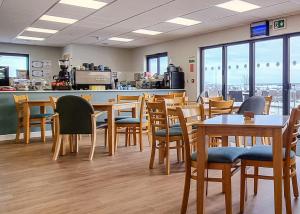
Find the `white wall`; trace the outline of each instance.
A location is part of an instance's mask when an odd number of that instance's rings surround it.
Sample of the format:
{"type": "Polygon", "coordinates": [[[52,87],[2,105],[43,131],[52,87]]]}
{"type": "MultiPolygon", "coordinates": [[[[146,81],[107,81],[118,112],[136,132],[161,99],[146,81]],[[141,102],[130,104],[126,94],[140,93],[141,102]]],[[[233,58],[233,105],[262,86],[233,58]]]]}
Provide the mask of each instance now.
{"type": "MultiPolygon", "coordinates": [[[[246,40],[250,39],[249,25],[239,27],[201,35],[195,36],[188,38],[176,40],[154,45],[133,49],[133,59],[132,70],[135,72],[145,71],[145,57],[146,55],[164,52],[168,52],[173,64],[177,65],[182,67],[184,72],[186,72],[185,79],[186,77],[186,88],[188,95],[191,99],[195,99],[198,95],[199,89],[199,47],[203,47],[208,46],[233,42],[246,40]],[[191,73],[188,71],[189,67],[188,60],[190,56],[196,56],[197,62],[196,64],[197,72],[191,73]],[[195,83],[191,83],[191,79],[196,79],[195,83]]],[[[296,32],[300,32],[300,15],[287,17],[287,28],[282,30],[272,31],[271,29],[270,36],[296,32]]]]}
{"type": "Polygon", "coordinates": [[[10,53],[29,54],[29,58],[30,66],[29,64],[30,72],[29,71],[31,77],[31,62],[37,60],[37,61],[44,60],[51,60],[52,64],[50,74],[48,80],[50,81],[52,80],[52,76],[58,74],[59,70],[58,61],[61,57],[62,53],[62,48],[54,47],[41,46],[29,45],[9,44],[7,43],[0,43],[0,52],[10,53]]]}
{"type": "Polygon", "coordinates": [[[110,67],[112,71],[118,72],[119,78],[120,81],[125,80],[133,80],[132,63],[132,49],[116,48],[99,46],[85,45],[77,45],[73,44],[64,48],[64,54],[70,54],[71,58],[71,66],[79,66],[83,63],[93,63],[96,65],[104,65],[110,67]]]}

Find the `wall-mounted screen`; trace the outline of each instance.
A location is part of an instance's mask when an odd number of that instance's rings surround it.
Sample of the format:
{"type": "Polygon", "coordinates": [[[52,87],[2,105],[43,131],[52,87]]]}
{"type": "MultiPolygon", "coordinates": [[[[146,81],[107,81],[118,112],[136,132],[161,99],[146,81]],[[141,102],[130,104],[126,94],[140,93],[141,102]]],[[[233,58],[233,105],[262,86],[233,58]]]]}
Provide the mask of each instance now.
{"type": "Polygon", "coordinates": [[[250,25],[250,29],[251,37],[268,36],[269,36],[269,21],[263,21],[259,22],[253,23],[250,25]]]}

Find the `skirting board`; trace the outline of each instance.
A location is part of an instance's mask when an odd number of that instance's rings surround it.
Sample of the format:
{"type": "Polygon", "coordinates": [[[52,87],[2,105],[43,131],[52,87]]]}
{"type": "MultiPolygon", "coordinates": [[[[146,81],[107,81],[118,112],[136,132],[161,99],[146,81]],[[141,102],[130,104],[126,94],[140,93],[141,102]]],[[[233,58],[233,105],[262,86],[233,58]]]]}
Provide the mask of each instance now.
{"type": "MultiPolygon", "coordinates": [[[[6,135],[0,135],[0,143],[4,141],[15,140],[16,134],[10,134],[6,135]]],[[[41,135],[41,133],[39,132],[31,132],[30,136],[33,137],[40,137],[41,135]]],[[[46,131],[45,135],[48,136],[52,136],[52,131],[46,131]]],[[[23,139],[24,137],[23,132],[20,136],[20,139],[23,139]]]]}

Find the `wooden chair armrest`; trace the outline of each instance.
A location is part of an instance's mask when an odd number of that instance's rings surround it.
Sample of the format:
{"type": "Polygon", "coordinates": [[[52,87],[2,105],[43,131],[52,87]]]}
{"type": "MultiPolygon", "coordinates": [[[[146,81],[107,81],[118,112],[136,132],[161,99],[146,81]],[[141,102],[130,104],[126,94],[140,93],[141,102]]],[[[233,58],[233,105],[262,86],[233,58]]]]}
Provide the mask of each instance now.
{"type": "Polygon", "coordinates": [[[97,111],[99,112],[94,112],[94,114],[91,114],[93,115],[91,116],[96,118],[102,115],[103,114],[105,113],[101,111],[97,111]]]}

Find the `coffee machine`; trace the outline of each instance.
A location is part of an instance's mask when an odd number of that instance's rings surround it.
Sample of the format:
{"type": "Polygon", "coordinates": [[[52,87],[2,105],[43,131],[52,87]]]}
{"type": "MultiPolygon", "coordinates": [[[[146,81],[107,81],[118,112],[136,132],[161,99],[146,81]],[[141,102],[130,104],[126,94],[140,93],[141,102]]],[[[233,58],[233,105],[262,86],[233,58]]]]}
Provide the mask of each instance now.
{"type": "Polygon", "coordinates": [[[68,72],[69,64],[69,60],[67,59],[63,59],[59,60],[59,66],[61,70],[60,71],[58,75],[54,75],[53,78],[55,81],[56,82],[52,82],[52,88],[55,90],[71,90],[71,82],[70,73],[68,72]]]}

